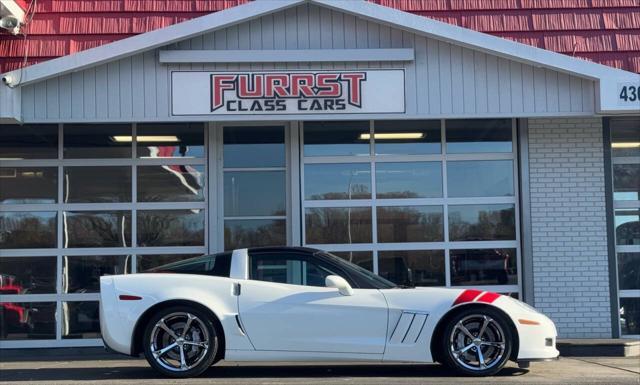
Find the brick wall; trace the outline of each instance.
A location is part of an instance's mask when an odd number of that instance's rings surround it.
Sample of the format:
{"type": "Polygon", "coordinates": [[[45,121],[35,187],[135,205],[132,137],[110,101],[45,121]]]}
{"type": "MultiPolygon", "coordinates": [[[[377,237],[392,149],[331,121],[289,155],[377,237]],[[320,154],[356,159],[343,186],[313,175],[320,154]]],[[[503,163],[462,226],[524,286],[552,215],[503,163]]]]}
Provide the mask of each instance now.
{"type": "Polygon", "coordinates": [[[553,119],[529,119],[529,144],[534,296],[535,306],[555,321],[560,337],[567,338],[611,338],[611,327],[604,176],[604,162],[601,118],[553,118],[553,119]]]}

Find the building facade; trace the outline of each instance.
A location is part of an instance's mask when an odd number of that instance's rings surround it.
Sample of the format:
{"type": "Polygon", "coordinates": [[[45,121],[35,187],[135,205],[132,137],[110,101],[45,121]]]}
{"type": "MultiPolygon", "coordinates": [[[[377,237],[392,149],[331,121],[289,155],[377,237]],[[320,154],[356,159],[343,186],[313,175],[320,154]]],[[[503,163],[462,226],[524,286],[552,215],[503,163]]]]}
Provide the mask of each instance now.
{"type": "Polygon", "coordinates": [[[414,283],[419,286],[477,287],[514,296],[539,308],[556,322],[561,338],[640,337],[640,75],[546,51],[365,2],[317,0],[256,1],[64,57],[5,73],[5,84],[0,85],[0,281],[2,293],[0,347],[99,346],[98,283],[99,275],[134,273],[191,256],[250,246],[303,245],[330,251],[399,284],[414,283]]]}

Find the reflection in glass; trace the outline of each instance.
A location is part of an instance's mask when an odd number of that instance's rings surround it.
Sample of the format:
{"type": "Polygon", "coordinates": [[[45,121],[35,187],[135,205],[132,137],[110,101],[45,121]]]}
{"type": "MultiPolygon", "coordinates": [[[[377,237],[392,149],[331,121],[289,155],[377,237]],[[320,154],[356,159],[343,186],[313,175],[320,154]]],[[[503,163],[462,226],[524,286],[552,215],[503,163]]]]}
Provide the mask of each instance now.
{"type": "Polygon", "coordinates": [[[407,155],[436,154],[441,153],[441,122],[438,120],[400,120],[398,121],[374,121],[374,130],[375,152],[377,155],[390,154],[407,155]]]}
{"type": "Polygon", "coordinates": [[[613,164],[613,170],[614,200],[640,200],[640,163],[638,164],[613,164]]]}
{"type": "Polygon", "coordinates": [[[615,216],[614,221],[615,225],[616,241],[616,245],[640,245],[640,209],[621,209],[619,210],[615,210],[615,216]]]}
{"type": "Polygon", "coordinates": [[[65,124],[63,128],[64,144],[63,156],[67,159],[92,158],[130,158],[132,153],[132,145],[131,141],[132,129],[130,124],[65,124]]]}
{"type": "Polygon", "coordinates": [[[62,256],[62,275],[63,293],[92,293],[99,292],[100,287],[99,282],[100,277],[104,275],[115,275],[127,273],[129,269],[127,267],[130,263],[130,256],[62,256]]]}
{"type": "Polygon", "coordinates": [[[64,248],[87,247],[127,247],[131,245],[131,213],[128,211],[71,211],[63,213],[64,248]]]}
{"type": "Polygon", "coordinates": [[[205,183],[205,171],[203,165],[163,165],[159,166],[137,166],[137,193],[139,202],[183,202],[204,201],[205,183]]]}
{"type": "Polygon", "coordinates": [[[224,220],[224,249],[227,250],[250,247],[271,246],[279,246],[286,245],[286,221],[283,219],[253,219],[249,220],[224,220]]]}
{"type": "Polygon", "coordinates": [[[346,260],[347,261],[357,265],[370,271],[373,271],[373,255],[371,251],[345,251],[341,252],[330,252],[334,255],[346,260]]]}
{"type": "Polygon", "coordinates": [[[106,203],[127,202],[131,201],[131,166],[74,166],[74,167],[64,167],[64,203],[106,203]]]}
{"type": "Polygon", "coordinates": [[[0,260],[0,295],[33,294],[48,294],[56,292],[56,257],[2,257],[0,260]]]}
{"type": "Polygon", "coordinates": [[[200,254],[169,254],[165,255],[136,255],[136,271],[140,273],[153,268],[178,261],[195,257],[202,255],[200,254]]]}
{"type": "Polygon", "coordinates": [[[512,152],[512,121],[509,119],[465,119],[463,120],[449,120],[445,121],[446,131],[447,153],[476,153],[499,152],[512,152]]]}
{"type": "Polygon", "coordinates": [[[481,197],[514,196],[513,161],[509,160],[492,160],[488,161],[475,160],[471,161],[447,161],[448,197],[481,197]]]}
{"type": "Polygon", "coordinates": [[[0,203],[7,204],[24,204],[47,203],[56,203],[58,194],[57,187],[57,179],[58,175],[56,167],[0,167],[0,203]]]}
{"type": "Polygon", "coordinates": [[[304,122],[304,156],[308,157],[315,156],[333,156],[356,155],[370,155],[370,125],[369,121],[335,121],[331,122],[304,122]]]}
{"type": "Polygon", "coordinates": [[[619,289],[622,290],[640,290],[640,252],[635,252],[631,253],[617,253],[619,289]]]}
{"type": "Polygon", "coordinates": [[[622,335],[640,335],[640,298],[620,298],[620,322],[622,335]]]}
{"type": "Polygon", "coordinates": [[[494,285],[502,285],[517,284],[517,276],[516,249],[476,249],[472,250],[450,250],[451,279],[452,285],[457,286],[494,285]]]}
{"type": "Polygon", "coordinates": [[[100,338],[99,311],[99,302],[95,301],[85,301],[77,302],[62,302],[62,339],[100,338]]]}
{"type": "Polygon", "coordinates": [[[235,172],[227,171],[224,174],[224,216],[280,216],[285,215],[286,199],[285,187],[286,189],[285,171],[239,171],[235,172]]]}
{"type": "Polygon", "coordinates": [[[253,126],[249,127],[225,127],[223,132],[224,138],[224,168],[277,167],[284,167],[286,153],[285,148],[284,127],[280,126],[253,126]]]}
{"type": "Polygon", "coordinates": [[[56,247],[57,217],[56,212],[0,212],[0,249],[37,248],[52,248],[56,247]]]}
{"type": "Polygon", "coordinates": [[[406,162],[394,163],[378,162],[376,165],[376,190],[377,198],[431,198],[442,197],[442,166],[441,162],[406,162]]]}
{"type": "Polygon", "coordinates": [[[204,125],[201,123],[146,123],[137,125],[137,156],[141,158],[200,158],[204,157],[204,125]]]}
{"type": "Polygon", "coordinates": [[[380,251],[378,254],[378,263],[379,275],[399,285],[432,286],[445,286],[445,271],[444,250],[413,250],[411,251],[380,251]]]}
{"type": "Polygon", "coordinates": [[[636,157],[640,156],[640,117],[634,116],[629,116],[627,117],[616,117],[610,118],[610,122],[612,149],[612,157],[636,157]]]}
{"type": "Polygon", "coordinates": [[[52,124],[39,125],[35,124],[26,124],[24,125],[2,125],[0,128],[0,160],[42,159],[58,159],[58,124],[52,124]]]}
{"type": "Polygon", "coordinates": [[[0,340],[56,339],[56,321],[55,317],[56,309],[56,302],[20,302],[14,303],[0,302],[0,340]]]}
{"type": "Polygon", "coordinates": [[[307,208],[305,211],[305,244],[337,244],[368,243],[372,241],[372,219],[371,208],[352,207],[350,208],[307,208]]]}
{"type": "Polygon", "coordinates": [[[442,206],[391,206],[387,207],[377,207],[377,222],[378,242],[384,243],[407,242],[436,242],[443,241],[443,210],[442,206]]]}
{"type": "Polygon", "coordinates": [[[449,206],[449,227],[450,241],[477,241],[500,240],[515,240],[515,208],[513,204],[489,204],[485,205],[453,205],[449,206]]]}
{"type": "Polygon", "coordinates": [[[189,210],[138,210],[137,215],[137,238],[138,246],[144,247],[157,246],[204,246],[204,237],[205,211],[201,209],[191,209],[189,210]]]}
{"type": "Polygon", "coordinates": [[[305,199],[310,200],[353,199],[367,199],[371,198],[371,167],[369,163],[334,164],[308,164],[304,166],[305,192],[305,199]]]}

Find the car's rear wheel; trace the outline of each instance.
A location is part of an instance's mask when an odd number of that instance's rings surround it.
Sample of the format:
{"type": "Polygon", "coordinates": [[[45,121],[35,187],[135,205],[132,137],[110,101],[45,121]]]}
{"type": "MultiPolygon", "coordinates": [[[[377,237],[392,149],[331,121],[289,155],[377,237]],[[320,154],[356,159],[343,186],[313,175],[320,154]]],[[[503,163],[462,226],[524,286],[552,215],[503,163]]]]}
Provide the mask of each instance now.
{"type": "Polygon", "coordinates": [[[154,369],[167,376],[179,378],[198,376],[214,363],[219,349],[216,327],[208,315],[199,309],[186,306],[177,306],[161,310],[150,319],[145,329],[143,343],[145,358],[154,369]]]}
{"type": "Polygon", "coordinates": [[[442,335],[441,348],[443,363],[462,374],[476,376],[486,376],[495,374],[502,369],[510,357],[513,344],[513,334],[509,324],[504,315],[498,311],[489,307],[483,308],[475,307],[459,311],[451,318],[442,335]]]}

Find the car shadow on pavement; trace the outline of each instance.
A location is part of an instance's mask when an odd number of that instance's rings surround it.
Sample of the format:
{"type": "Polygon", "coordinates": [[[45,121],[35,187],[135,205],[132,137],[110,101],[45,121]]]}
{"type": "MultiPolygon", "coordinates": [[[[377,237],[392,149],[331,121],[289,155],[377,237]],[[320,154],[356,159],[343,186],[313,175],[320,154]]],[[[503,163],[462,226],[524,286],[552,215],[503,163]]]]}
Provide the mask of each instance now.
{"type": "MultiPolygon", "coordinates": [[[[222,379],[288,378],[296,378],[383,377],[399,378],[410,377],[453,377],[458,376],[450,370],[439,365],[308,365],[276,365],[272,366],[258,365],[254,366],[244,365],[240,366],[232,365],[214,366],[202,374],[200,378],[222,379]]],[[[17,382],[27,381],[31,382],[42,381],[47,382],[52,381],[125,380],[148,379],[160,379],[165,378],[148,367],[133,366],[91,367],[70,367],[66,365],[54,367],[10,369],[4,368],[1,377],[2,381],[17,382]]],[[[526,369],[506,367],[496,376],[501,377],[519,376],[528,373],[526,369]]]]}

